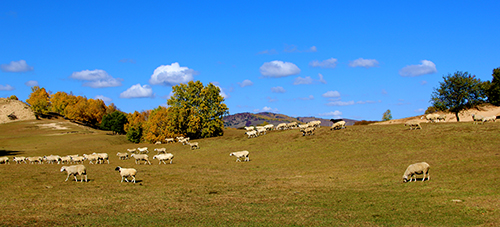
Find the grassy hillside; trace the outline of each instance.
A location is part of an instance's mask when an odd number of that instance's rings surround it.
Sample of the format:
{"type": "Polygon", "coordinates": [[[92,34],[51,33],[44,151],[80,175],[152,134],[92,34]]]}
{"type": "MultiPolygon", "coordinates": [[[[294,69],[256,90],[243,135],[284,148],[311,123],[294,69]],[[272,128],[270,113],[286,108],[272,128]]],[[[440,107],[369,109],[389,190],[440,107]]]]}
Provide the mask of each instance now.
{"type": "MultiPolygon", "coordinates": [[[[253,126],[262,125],[265,121],[268,124],[274,124],[275,126],[281,123],[291,123],[289,122],[306,123],[314,120],[318,120],[322,121],[321,126],[331,126],[333,123],[328,119],[324,119],[313,117],[291,117],[283,114],[279,114],[268,112],[255,113],[257,114],[249,113],[240,113],[231,115],[224,117],[224,126],[231,128],[242,128],[246,126],[253,126]]],[[[343,119],[346,123],[346,125],[353,125],[356,120],[347,119],[343,119]]]]}
{"type": "Polygon", "coordinates": [[[274,131],[257,138],[247,139],[242,130],[226,130],[223,137],[198,140],[202,149],[192,150],[180,144],[158,145],[129,143],[123,136],[115,136],[73,125],[64,125],[67,129],[48,128],[47,124],[60,121],[46,120],[0,124],[0,156],[57,154],[61,155],[106,152],[110,154],[111,164],[93,165],[86,163],[90,183],[64,182],[67,174],[59,172],[61,165],[53,164],[34,165],[26,164],[0,165],[0,201],[2,226],[33,225],[46,226],[79,225],[126,226],[306,226],[464,226],[479,225],[500,226],[500,190],[498,177],[500,173],[500,123],[477,125],[470,123],[452,123],[422,124],[423,129],[411,131],[400,125],[353,126],[344,130],[330,131],[324,126],[312,136],[302,137],[298,130],[274,131]],[[133,160],[117,160],[116,152],[147,145],[150,151],[158,147],[166,147],[175,157],[172,165],[160,165],[154,160],[153,165],[135,165],[133,160]],[[402,183],[402,176],[408,164],[425,161],[431,165],[430,181],[402,183]],[[117,166],[133,167],[138,170],[137,183],[120,183],[120,175],[113,169],[117,166]],[[250,162],[238,163],[228,153],[240,150],[250,150],[250,162]]]}

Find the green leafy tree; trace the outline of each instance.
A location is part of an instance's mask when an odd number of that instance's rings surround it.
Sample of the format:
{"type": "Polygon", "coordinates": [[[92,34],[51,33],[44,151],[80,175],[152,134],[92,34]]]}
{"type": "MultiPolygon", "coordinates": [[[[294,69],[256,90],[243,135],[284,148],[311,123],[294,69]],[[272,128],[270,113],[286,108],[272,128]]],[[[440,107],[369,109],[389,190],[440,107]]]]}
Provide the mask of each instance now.
{"type": "Polygon", "coordinates": [[[457,121],[459,121],[458,113],[464,110],[478,105],[485,102],[485,94],[484,83],[479,79],[467,72],[462,72],[458,71],[453,74],[448,74],[447,76],[443,76],[444,81],[440,82],[440,86],[433,91],[431,98],[431,102],[437,110],[448,110],[456,115],[457,121]]]}
{"type": "Polygon", "coordinates": [[[31,88],[32,92],[29,97],[26,101],[30,106],[37,117],[40,115],[48,113],[50,105],[49,99],[49,95],[45,89],[46,88],[40,88],[39,86],[35,86],[31,88]]]}
{"type": "Polygon", "coordinates": [[[493,78],[491,82],[487,81],[485,85],[486,89],[486,94],[488,98],[489,103],[498,106],[500,105],[500,67],[495,69],[494,69],[492,74],[493,78]]]}
{"type": "Polygon", "coordinates": [[[143,135],[143,126],[149,117],[150,113],[149,109],[148,111],[141,111],[143,112],[134,111],[134,113],[128,114],[127,115],[127,119],[128,123],[124,125],[124,128],[127,133],[127,139],[132,142],[137,143],[141,142],[143,135]]]}
{"type": "Polygon", "coordinates": [[[138,126],[133,126],[129,127],[126,135],[128,140],[134,143],[139,143],[141,142],[142,134],[142,127],[138,126]]]}
{"type": "Polygon", "coordinates": [[[116,111],[109,114],[104,115],[101,122],[100,127],[101,129],[111,131],[115,134],[125,134],[124,126],[127,122],[128,124],[127,118],[125,114],[119,111],[116,111]]]}
{"type": "Polygon", "coordinates": [[[227,106],[223,103],[224,99],[220,94],[220,88],[210,83],[206,87],[199,81],[195,82],[191,81],[186,84],[177,85],[172,87],[173,94],[167,102],[170,107],[168,109],[169,114],[168,121],[168,131],[174,134],[187,136],[193,138],[204,138],[223,135],[224,124],[223,117],[229,113],[227,106]]]}
{"type": "Polygon", "coordinates": [[[388,109],[387,111],[383,113],[382,121],[387,121],[392,120],[392,115],[390,110],[388,109]]]}
{"type": "Polygon", "coordinates": [[[12,95],[9,97],[9,99],[14,100],[20,100],[16,97],[18,96],[12,95]]]}

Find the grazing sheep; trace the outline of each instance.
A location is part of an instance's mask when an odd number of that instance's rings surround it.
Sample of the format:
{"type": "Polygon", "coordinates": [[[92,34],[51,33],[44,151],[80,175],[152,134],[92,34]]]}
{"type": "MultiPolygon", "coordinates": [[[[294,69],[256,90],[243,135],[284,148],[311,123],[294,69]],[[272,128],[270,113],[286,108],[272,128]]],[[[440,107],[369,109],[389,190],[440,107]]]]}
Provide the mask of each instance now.
{"type": "Polygon", "coordinates": [[[414,121],[409,121],[405,123],[405,126],[409,126],[411,128],[409,128],[410,130],[415,129],[422,129],[422,128],[419,121],[413,120],[414,121]]]}
{"type": "Polygon", "coordinates": [[[246,126],[244,127],[246,131],[250,131],[254,130],[254,127],[253,126],[247,127],[246,126]]]}
{"type": "Polygon", "coordinates": [[[262,127],[258,127],[257,130],[256,129],[258,135],[262,135],[263,133],[265,135],[267,131],[266,129],[262,127]]]}
{"type": "Polygon", "coordinates": [[[257,135],[257,131],[253,130],[252,131],[248,131],[244,133],[248,135],[248,138],[255,137],[259,136],[257,135]]]}
{"type": "Polygon", "coordinates": [[[267,124],[269,125],[265,125],[264,128],[268,131],[270,131],[274,129],[274,125],[272,124],[267,124]]]}
{"type": "Polygon", "coordinates": [[[39,162],[37,163],[42,164],[42,162],[43,158],[40,156],[36,156],[32,157],[28,157],[25,159],[29,162],[31,163],[29,164],[34,164],[35,162],[39,162]]]}
{"type": "Polygon", "coordinates": [[[155,141],[155,145],[160,145],[161,143],[161,141],[157,141],[156,143],[155,141]]]}
{"type": "Polygon", "coordinates": [[[158,159],[160,165],[163,161],[163,163],[166,164],[166,161],[170,161],[170,163],[171,165],[174,157],[174,155],[170,153],[165,153],[167,154],[161,154],[153,156],[153,159],[158,159]]]}
{"type": "Polygon", "coordinates": [[[174,138],[166,138],[165,140],[167,144],[170,143],[174,143],[174,141],[175,143],[174,138]]]}
{"type": "Polygon", "coordinates": [[[496,116],[492,116],[488,117],[484,117],[482,120],[482,121],[484,125],[484,122],[492,121],[495,122],[496,120],[496,116]]]}
{"type": "Polygon", "coordinates": [[[421,119],[424,119],[425,117],[426,120],[432,122],[430,123],[435,123],[440,115],[438,114],[428,114],[426,115],[421,117],[421,119]]]}
{"type": "Polygon", "coordinates": [[[82,163],[87,159],[83,156],[77,156],[75,157],[71,157],[72,162],[75,163],[82,163]]]}
{"type": "Polygon", "coordinates": [[[62,164],[67,163],[65,164],[70,164],[72,160],[72,157],[70,156],[65,156],[61,157],[61,162],[62,164]]]}
{"type": "Polygon", "coordinates": [[[484,117],[480,115],[478,115],[472,114],[473,122],[474,120],[473,124],[478,124],[479,122],[483,123],[483,119],[484,117]]]}
{"type": "Polygon", "coordinates": [[[346,122],[342,120],[343,121],[339,121],[335,123],[331,126],[330,130],[333,130],[344,129],[345,127],[346,122]]]}
{"type": "Polygon", "coordinates": [[[86,183],[87,181],[86,167],[83,165],[73,165],[71,166],[62,166],[60,170],[61,172],[66,171],[68,175],[65,181],[67,181],[70,175],[73,175],[74,177],[76,182],[78,182],[76,175],[80,175],[81,177],[81,182],[83,182],[83,178],[85,175],[85,179],[86,183]]]}
{"type": "Polygon", "coordinates": [[[405,172],[403,176],[403,182],[407,182],[408,180],[411,182],[413,177],[415,177],[415,182],[416,180],[416,175],[419,174],[423,174],[423,178],[422,181],[424,181],[427,174],[427,180],[431,179],[430,178],[428,173],[430,168],[430,166],[429,164],[425,162],[420,162],[422,163],[417,163],[409,165],[405,172]]]}
{"type": "Polygon", "coordinates": [[[308,124],[310,123],[306,124],[302,124],[298,125],[299,131],[301,131],[309,127],[314,127],[308,124]]]}
{"type": "Polygon", "coordinates": [[[131,149],[127,149],[127,151],[131,153],[134,153],[138,150],[135,148],[131,149]]]}
{"type": "Polygon", "coordinates": [[[277,127],[276,125],[276,130],[282,130],[286,129],[287,125],[286,123],[280,123],[280,125],[279,123],[277,127]]]}
{"type": "Polygon", "coordinates": [[[95,154],[99,156],[99,160],[98,158],[99,164],[104,163],[104,161],[107,161],[108,165],[109,163],[109,155],[106,153],[94,153],[96,152],[92,153],[95,154]]]}
{"type": "Polygon", "coordinates": [[[321,121],[317,120],[313,121],[311,121],[306,124],[309,125],[311,127],[321,127],[321,121]]]}
{"type": "Polygon", "coordinates": [[[315,128],[313,127],[309,127],[305,129],[302,129],[301,131],[303,134],[304,137],[306,134],[309,135],[314,135],[315,128]]]}
{"type": "Polygon", "coordinates": [[[155,148],[154,151],[157,151],[157,154],[164,153],[166,153],[166,148],[155,148]]]}
{"type": "Polygon", "coordinates": [[[446,121],[446,115],[442,114],[444,115],[439,115],[437,118],[438,122],[445,121],[446,121]]]}
{"type": "Polygon", "coordinates": [[[100,162],[101,157],[99,155],[95,154],[91,154],[87,155],[88,154],[83,154],[83,158],[84,156],[85,160],[89,160],[89,164],[99,164],[100,162]]]}
{"type": "Polygon", "coordinates": [[[26,161],[26,157],[20,156],[16,156],[18,157],[13,157],[13,161],[17,163],[15,164],[20,164],[22,162],[27,163],[26,161]]]}
{"type": "Polygon", "coordinates": [[[137,148],[137,149],[139,153],[139,154],[146,153],[146,154],[149,153],[148,148],[146,147],[142,147],[144,148],[137,148]]]}
{"type": "Polygon", "coordinates": [[[185,145],[189,143],[189,139],[191,138],[188,137],[184,138],[178,141],[184,145],[185,145]]]}
{"type": "Polygon", "coordinates": [[[290,122],[292,123],[288,123],[286,127],[288,129],[293,129],[297,127],[298,125],[298,123],[296,122],[290,122]]]}
{"type": "Polygon", "coordinates": [[[135,162],[136,164],[140,164],[140,161],[145,161],[145,164],[149,163],[151,166],[151,161],[150,163],[149,158],[147,154],[133,154],[130,156],[135,158],[135,162]]]}
{"type": "Polygon", "coordinates": [[[118,152],[117,155],[118,156],[120,160],[125,160],[129,158],[128,155],[128,153],[124,153],[118,152]]]}
{"type": "Polygon", "coordinates": [[[190,145],[190,149],[192,150],[195,149],[199,149],[200,148],[198,142],[189,143],[189,142],[186,144],[190,145]]]}
{"type": "Polygon", "coordinates": [[[176,137],[177,141],[180,142],[181,142],[182,139],[183,141],[184,137],[180,136],[182,137],[176,137]]]}
{"type": "Polygon", "coordinates": [[[230,156],[233,156],[237,157],[236,162],[240,161],[241,162],[240,158],[241,159],[244,158],[244,161],[249,161],[249,152],[247,151],[238,151],[240,152],[236,152],[230,153],[230,156]]]}
{"type": "Polygon", "coordinates": [[[136,183],[135,174],[136,176],[137,170],[133,168],[123,168],[119,166],[115,168],[115,171],[119,171],[122,178],[121,180],[121,184],[125,178],[126,183],[127,182],[129,182],[127,178],[130,177],[132,177],[132,182],[135,183],[136,183]]]}
{"type": "Polygon", "coordinates": [[[44,156],[43,158],[48,164],[52,164],[56,162],[58,163],[56,164],[60,164],[61,160],[61,157],[58,155],[51,155],[47,156],[44,156]]]}
{"type": "Polygon", "coordinates": [[[11,164],[9,162],[9,158],[7,157],[0,157],[0,164],[4,163],[5,164],[11,164]]]}

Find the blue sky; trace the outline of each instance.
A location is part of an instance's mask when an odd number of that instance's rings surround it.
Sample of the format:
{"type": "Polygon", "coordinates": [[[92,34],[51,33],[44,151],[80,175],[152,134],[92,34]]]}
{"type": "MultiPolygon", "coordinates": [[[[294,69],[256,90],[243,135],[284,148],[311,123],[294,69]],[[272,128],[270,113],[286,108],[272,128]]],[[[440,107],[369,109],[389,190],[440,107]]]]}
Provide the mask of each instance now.
{"type": "Polygon", "coordinates": [[[491,80],[492,69],[500,67],[500,23],[496,9],[500,8],[499,1],[383,1],[279,1],[46,1],[0,1],[0,98],[15,95],[24,102],[28,97],[32,86],[37,85],[54,93],[60,91],[102,99],[108,104],[113,103],[124,112],[131,112],[152,109],[165,104],[171,92],[171,86],[193,80],[215,84],[221,88],[230,113],[271,111],[292,116],[313,116],[325,118],[346,118],[358,120],[380,120],[384,112],[389,109],[395,119],[423,114],[429,103],[431,94],[445,75],[459,71],[467,71],[483,80],[491,80]]]}

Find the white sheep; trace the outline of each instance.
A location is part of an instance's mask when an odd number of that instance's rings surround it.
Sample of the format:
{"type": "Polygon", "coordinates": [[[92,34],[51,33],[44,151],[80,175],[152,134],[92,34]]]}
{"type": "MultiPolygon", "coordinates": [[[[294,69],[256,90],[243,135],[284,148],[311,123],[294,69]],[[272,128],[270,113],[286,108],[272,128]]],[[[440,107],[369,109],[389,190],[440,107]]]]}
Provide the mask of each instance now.
{"type": "Polygon", "coordinates": [[[145,161],[145,164],[149,163],[151,166],[151,161],[150,163],[149,158],[147,154],[133,154],[130,156],[135,158],[135,162],[136,164],[140,164],[140,161],[145,161]]]}
{"type": "Polygon", "coordinates": [[[163,161],[163,163],[166,164],[166,161],[170,161],[170,163],[171,165],[174,157],[174,155],[170,153],[165,153],[167,154],[161,154],[153,156],[153,159],[158,159],[160,165],[163,161]]]}
{"type": "Polygon", "coordinates": [[[87,178],[86,167],[83,165],[73,165],[71,166],[62,166],[60,170],[61,172],[66,171],[68,175],[65,181],[67,181],[70,175],[73,175],[75,179],[76,182],[78,182],[76,175],[80,175],[81,177],[81,182],[83,182],[83,178],[85,175],[85,180],[87,183],[87,178]]]}
{"type": "Polygon", "coordinates": [[[156,148],[153,150],[157,152],[157,154],[166,153],[166,148],[156,148]]]}
{"type": "Polygon", "coordinates": [[[67,164],[71,163],[72,159],[72,157],[70,156],[65,156],[61,157],[61,162],[62,164],[66,163],[67,164]]]}
{"type": "Polygon", "coordinates": [[[409,128],[410,130],[415,129],[422,129],[422,128],[419,121],[415,120],[411,120],[413,121],[409,121],[405,123],[405,126],[409,126],[409,128]]]}
{"type": "Polygon", "coordinates": [[[484,117],[482,120],[482,121],[484,125],[484,122],[492,121],[495,122],[496,120],[496,116],[492,116],[488,117],[484,117]]]}
{"type": "Polygon", "coordinates": [[[420,162],[422,163],[417,163],[409,165],[405,172],[403,176],[403,182],[412,181],[413,177],[415,177],[415,181],[417,180],[416,177],[417,174],[423,174],[423,178],[422,181],[424,181],[427,174],[427,180],[431,179],[430,178],[428,172],[429,172],[430,166],[429,164],[425,162],[420,162]]]}
{"type": "Polygon", "coordinates": [[[301,131],[309,127],[314,127],[308,123],[309,124],[302,124],[298,125],[299,129],[299,131],[301,131]]]}
{"type": "Polygon", "coordinates": [[[177,141],[179,142],[185,138],[181,136],[182,137],[176,137],[177,141]]]}
{"type": "Polygon", "coordinates": [[[9,158],[7,157],[0,157],[0,164],[4,163],[5,164],[11,164],[9,162],[9,158]]]}
{"type": "Polygon", "coordinates": [[[309,128],[301,129],[301,131],[303,134],[303,136],[308,135],[314,135],[315,128],[313,127],[307,127],[309,128]]]}
{"type": "Polygon", "coordinates": [[[157,141],[156,143],[155,141],[155,145],[161,145],[161,141],[157,141]]]}
{"type": "Polygon", "coordinates": [[[421,117],[421,119],[425,118],[426,120],[432,122],[430,123],[435,123],[440,115],[438,114],[428,114],[426,115],[421,117]]]}
{"type": "Polygon", "coordinates": [[[317,120],[313,120],[315,121],[311,121],[306,124],[309,125],[311,127],[321,127],[321,121],[317,120]]]}
{"type": "Polygon", "coordinates": [[[105,162],[106,160],[109,165],[109,155],[106,153],[94,153],[96,152],[92,153],[95,154],[99,156],[99,160],[98,158],[99,163],[104,163],[104,160],[105,162]]]}
{"type": "Polygon", "coordinates": [[[135,148],[131,149],[127,149],[127,151],[131,153],[134,153],[138,150],[135,148]]]}
{"type": "Polygon", "coordinates": [[[189,142],[186,144],[190,145],[190,148],[191,150],[195,149],[199,149],[200,148],[198,142],[195,142],[191,143],[189,142]]]}
{"type": "Polygon", "coordinates": [[[72,162],[75,163],[83,163],[86,159],[86,157],[82,156],[78,156],[74,157],[71,157],[72,162]]]}
{"type": "Polygon", "coordinates": [[[18,157],[13,157],[13,161],[17,163],[15,164],[20,164],[22,162],[27,163],[26,161],[26,157],[20,156],[16,156],[18,157]]]}
{"type": "Polygon", "coordinates": [[[288,123],[286,126],[287,129],[292,129],[298,126],[298,123],[296,122],[290,122],[292,123],[288,123]]]}
{"type": "Polygon", "coordinates": [[[124,153],[118,152],[117,155],[118,156],[120,160],[124,160],[129,158],[128,155],[128,153],[124,153]]]}
{"type": "Polygon", "coordinates": [[[244,158],[244,161],[249,161],[249,152],[247,151],[241,151],[237,152],[234,152],[230,153],[230,156],[233,156],[237,157],[236,162],[240,161],[241,162],[240,158],[241,159],[244,158]]]}
{"type": "Polygon", "coordinates": [[[268,124],[264,126],[265,129],[269,131],[273,130],[274,129],[274,125],[272,124],[268,124]]]}
{"type": "Polygon", "coordinates": [[[280,125],[279,123],[277,127],[276,125],[276,130],[282,130],[286,129],[287,125],[287,123],[280,123],[280,125]]]}
{"type": "Polygon", "coordinates": [[[247,127],[246,126],[244,127],[246,131],[250,131],[254,130],[254,127],[253,126],[247,127]]]}
{"type": "Polygon", "coordinates": [[[444,115],[439,115],[437,118],[437,119],[439,122],[444,121],[446,121],[446,115],[442,114],[444,115]]]}
{"type": "Polygon", "coordinates": [[[84,156],[85,160],[89,160],[89,164],[99,164],[100,160],[101,157],[99,155],[95,154],[91,154],[87,155],[88,154],[83,154],[83,158],[84,156]]]}
{"type": "Polygon", "coordinates": [[[42,164],[42,162],[43,158],[40,156],[35,156],[31,157],[27,157],[26,159],[29,163],[30,161],[30,164],[34,164],[35,162],[39,162],[37,163],[42,164]]]}
{"type": "Polygon", "coordinates": [[[252,131],[248,131],[244,133],[248,135],[248,138],[255,137],[257,137],[257,131],[253,130],[252,131]]]}
{"type": "Polygon", "coordinates": [[[330,129],[331,130],[344,129],[345,127],[346,122],[342,120],[343,121],[339,121],[333,124],[330,129]]]}
{"type": "Polygon", "coordinates": [[[127,178],[130,177],[132,177],[132,182],[135,183],[136,183],[136,178],[135,178],[137,171],[136,169],[132,168],[123,168],[119,166],[115,168],[115,171],[119,171],[119,172],[122,178],[121,180],[121,184],[125,178],[126,183],[127,182],[129,182],[127,178]]]}
{"type": "Polygon", "coordinates": [[[474,120],[473,124],[478,124],[479,122],[483,123],[483,119],[484,117],[480,115],[472,114],[473,122],[474,120]]]}
{"type": "Polygon", "coordinates": [[[137,148],[137,149],[139,153],[140,154],[145,153],[149,153],[148,147],[145,147],[141,148],[137,148]]]}
{"type": "Polygon", "coordinates": [[[61,157],[58,155],[51,155],[47,156],[44,156],[43,158],[48,164],[52,164],[56,162],[58,163],[56,164],[60,164],[61,160],[61,157]]]}
{"type": "Polygon", "coordinates": [[[258,135],[260,135],[264,134],[265,135],[267,131],[264,127],[258,127],[257,130],[256,129],[258,135]]]}
{"type": "Polygon", "coordinates": [[[175,143],[174,138],[166,138],[165,140],[167,144],[170,143],[174,143],[174,141],[175,143]]]}

